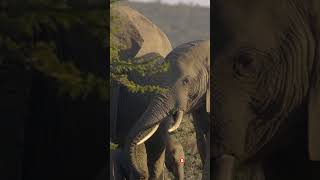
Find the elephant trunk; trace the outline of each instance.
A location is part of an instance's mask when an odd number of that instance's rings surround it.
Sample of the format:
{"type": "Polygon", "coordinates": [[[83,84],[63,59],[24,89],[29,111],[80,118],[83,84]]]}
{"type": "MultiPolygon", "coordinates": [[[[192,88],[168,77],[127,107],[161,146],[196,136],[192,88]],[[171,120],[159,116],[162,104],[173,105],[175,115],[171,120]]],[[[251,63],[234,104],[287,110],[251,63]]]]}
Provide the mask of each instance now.
{"type": "Polygon", "coordinates": [[[215,99],[212,116],[213,117],[211,126],[212,126],[211,132],[213,133],[213,138],[211,139],[212,145],[212,150],[210,149],[212,155],[213,161],[213,179],[218,180],[232,180],[234,175],[234,170],[236,169],[235,165],[241,163],[246,160],[247,152],[246,142],[247,132],[249,125],[249,119],[252,119],[253,116],[251,110],[242,102],[246,102],[242,99],[237,100],[241,103],[233,103],[237,97],[228,97],[221,95],[223,99],[220,97],[216,97],[215,99]]]}
{"type": "Polygon", "coordinates": [[[234,178],[234,171],[235,161],[235,157],[230,155],[222,155],[222,156],[214,160],[213,165],[214,168],[213,177],[214,180],[233,180],[234,178]]]}
{"type": "Polygon", "coordinates": [[[180,165],[179,167],[178,165],[178,174],[177,172],[178,176],[178,179],[180,180],[184,180],[184,166],[180,165]]]}
{"type": "MultiPolygon", "coordinates": [[[[129,134],[127,144],[126,142],[129,158],[129,162],[135,175],[138,176],[137,179],[147,179],[149,175],[148,170],[145,154],[145,147],[144,142],[148,140],[156,132],[159,127],[161,122],[175,109],[176,103],[173,93],[170,90],[169,92],[162,94],[156,96],[152,101],[137,123],[135,125],[129,134]]],[[[180,111],[177,115],[177,119],[175,124],[169,129],[173,130],[177,128],[181,122],[182,117],[180,117],[184,114],[180,111]]]]}

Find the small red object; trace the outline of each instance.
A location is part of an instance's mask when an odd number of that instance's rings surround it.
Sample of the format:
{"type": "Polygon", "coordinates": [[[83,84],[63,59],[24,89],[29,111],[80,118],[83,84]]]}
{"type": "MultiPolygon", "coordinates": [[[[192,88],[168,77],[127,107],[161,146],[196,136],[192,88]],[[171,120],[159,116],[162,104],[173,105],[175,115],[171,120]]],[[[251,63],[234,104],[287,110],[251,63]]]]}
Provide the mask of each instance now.
{"type": "Polygon", "coordinates": [[[185,163],[184,158],[180,158],[180,163],[184,163],[184,161],[185,163]]]}

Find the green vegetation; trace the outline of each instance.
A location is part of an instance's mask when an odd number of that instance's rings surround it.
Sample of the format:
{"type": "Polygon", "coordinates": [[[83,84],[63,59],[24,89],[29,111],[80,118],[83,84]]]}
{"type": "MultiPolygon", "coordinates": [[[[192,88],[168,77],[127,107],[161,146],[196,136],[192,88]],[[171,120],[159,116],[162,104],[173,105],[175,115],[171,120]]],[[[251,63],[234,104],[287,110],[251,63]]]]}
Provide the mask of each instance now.
{"type": "Polygon", "coordinates": [[[110,150],[114,150],[118,148],[118,145],[111,142],[110,143],[110,148],[109,146],[110,150]]]}
{"type": "MultiPolygon", "coordinates": [[[[128,59],[126,60],[120,59],[119,55],[121,48],[121,44],[117,44],[114,37],[117,32],[119,27],[114,26],[110,28],[110,76],[112,81],[115,81],[128,88],[129,91],[135,93],[147,93],[145,92],[154,93],[160,93],[166,90],[158,86],[152,85],[141,85],[131,80],[129,80],[128,75],[130,72],[134,72],[141,76],[145,76],[165,71],[169,68],[167,62],[161,65],[154,66],[162,58],[159,56],[151,60],[145,61],[139,61],[132,59],[128,59]]],[[[117,21],[117,18],[112,12],[110,17],[111,21],[117,21]]],[[[113,4],[119,0],[114,0],[110,1],[110,10],[112,11],[113,4]]]]}
{"type": "MultiPolygon", "coordinates": [[[[78,2],[61,0],[57,1],[49,0],[30,0],[21,2],[14,0],[10,0],[1,2],[1,8],[0,19],[1,23],[0,28],[0,63],[10,64],[15,63],[21,64],[25,66],[41,73],[45,76],[52,78],[57,82],[60,93],[68,95],[74,98],[79,97],[85,98],[90,93],[98,95],[103,101],[108,99],[108,91],[106,77],[99,76],[94,72],[86,72],[80,69],[77,64],[81,64],[79,60],[71,57],[64,53],[65,49],[62,36],[72,32],[76,28],[85,27],[89,27],[87,36],[97,40],[101,48],[106,48],[106,37],[105,33],[106,25],[106,11],[103,4],[99,4],[89,1],[82,0],[78,2]],[[92,7],[89,11],[84,9],[85,6],[92,7]]],[[[95,60],[87,59],[88,62],[95,60]]]]}

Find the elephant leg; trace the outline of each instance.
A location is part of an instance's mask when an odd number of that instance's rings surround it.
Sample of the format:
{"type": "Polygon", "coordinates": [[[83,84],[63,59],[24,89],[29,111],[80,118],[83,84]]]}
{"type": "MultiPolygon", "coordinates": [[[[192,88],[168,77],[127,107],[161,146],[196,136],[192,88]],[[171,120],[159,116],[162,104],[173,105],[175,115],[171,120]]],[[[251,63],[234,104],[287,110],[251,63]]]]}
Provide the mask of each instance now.
{"type": "Polygon", "coordinates": [[[202,161],[203,167],[205,164],[207,154],[209,157],[209,153],[207,151],[211,150],[210,149],[210,141],[208,141],[208,139],[210,132],[208,126],[209,128],[209,116],[207,112],[206,112],[204,108],[199,108],[198,110],[192,113],[193,118],[193,122],[195,127],[197,142],[198,151],[200,155],[202,161]]]}
{"type": "Polygon", "coordinates": [[[264,171],[261,163],[250,163],[252,164],[244,165],[241,169],[236,171],[235,178],[235,180],[266,180],[264,173],[264,171]]]}
{"type": "Polygon", "coordinates": [[[209,116],[207,112],[206,112],[204,108],[201,108],[196,111],[192,113],[193,117],[193,122],[195,127],[196,133],[198,151],[200,155],[202,161],[203,169],[202,175],[202,179],[207,180],[205,179],[210,179],[210,131],[208,127],[209,127],[209,116]]]}
{"type": "Polygon", "coordinates": [[[216,180],[233,180],[234,178],[234,172],[233,174],[235,167],[235,159],[233,156],[229,155],[222,155],[222,156],[218,158],[213,160],[213,166],[215,170],[213,173],[213,179],[216,180]]]}
{"type": "Polygon", "coordinates": [[[199,121],[201,120],[201,116],[198,112],[194,112],[192,115],[193,117],[193,121],[196,133],[197,146],[198,152],[200,155],[203,166],[204,165],[206,153],[206,142],[205,135],[199,121]]]}
{"type": "Polygon", "coordinates": [[[184,151],[182,145],[176,140],[172,137],[168,137],[168,141],[166,149],[165,163],[168,170],[174,174],[175,179],[183,180],[184,178],[184,162],[181,162],[181,159],[185,159],[184,151]]]}

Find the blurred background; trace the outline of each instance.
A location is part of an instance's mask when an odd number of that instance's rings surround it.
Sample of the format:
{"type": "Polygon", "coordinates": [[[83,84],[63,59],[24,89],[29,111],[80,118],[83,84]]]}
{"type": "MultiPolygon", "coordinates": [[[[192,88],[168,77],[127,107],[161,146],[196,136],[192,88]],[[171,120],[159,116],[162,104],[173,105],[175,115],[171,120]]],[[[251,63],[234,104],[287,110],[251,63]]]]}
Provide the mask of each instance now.
{"type": "Polygon", "coordinates": [[[155,24],[163,31],[165,32],[173,46],[175,47],[180,44],[190,41],[200,39],[210,39],[210,0],[131,0],[129,1],[123,1],[123,3],[127,4],[140,12],[148,18],[155,24]]]}

